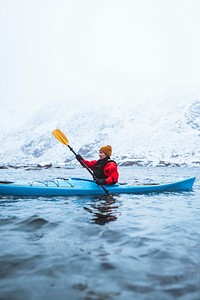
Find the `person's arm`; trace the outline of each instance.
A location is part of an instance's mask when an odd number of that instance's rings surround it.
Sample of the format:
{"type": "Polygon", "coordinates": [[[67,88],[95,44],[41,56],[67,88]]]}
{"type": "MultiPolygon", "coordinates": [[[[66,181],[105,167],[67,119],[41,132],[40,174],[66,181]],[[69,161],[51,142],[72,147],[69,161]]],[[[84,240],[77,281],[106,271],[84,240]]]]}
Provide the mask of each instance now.
{"type": "Polygon", "coordinates": [[[114,184],[118,182],[119,175],[118,170],[118,169],[117,165],[113,162],[109,162],[105,167],[104,172],[107,177],[105,180],[105,184],[109,185],[110,184],[114,184]]]}
{"type": "Polygon", "coordinates": [[[94,168],[95,163],[96,165],[96,160],[91,161],[85,160],[79,153],[78,155],[77,153],[76,158],[82,165],[84,168],[84,164],[89,168],[93,170],[94,168]]]}
{"type": "Polygon", "coordinates": [[[96,160],[89,161],[84,159],[81,160],[86,164],[86,166],[92,170],[93,170],[96,163],[96,160]]]}

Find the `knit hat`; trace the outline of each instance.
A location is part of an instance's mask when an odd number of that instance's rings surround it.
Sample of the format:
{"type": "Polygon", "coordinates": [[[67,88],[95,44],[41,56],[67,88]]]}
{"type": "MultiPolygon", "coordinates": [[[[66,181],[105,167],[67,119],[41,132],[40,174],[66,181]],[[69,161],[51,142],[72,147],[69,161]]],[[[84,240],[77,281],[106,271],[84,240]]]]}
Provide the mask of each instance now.
{"type": "Polygon", "coordinates": [[[110,145],[107,145],[103,146],[98,150],[104,152],[106,155],[110,157],[112,154],[112,147],[110,145]]]}

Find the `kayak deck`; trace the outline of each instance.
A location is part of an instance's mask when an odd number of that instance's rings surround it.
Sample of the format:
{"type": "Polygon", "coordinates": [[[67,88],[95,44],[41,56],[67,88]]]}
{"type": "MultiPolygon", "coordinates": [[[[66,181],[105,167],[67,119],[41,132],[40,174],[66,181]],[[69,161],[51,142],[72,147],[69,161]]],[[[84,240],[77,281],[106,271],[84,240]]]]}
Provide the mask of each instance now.
{"type": "MultiPolygon", "coordinates": [[[[57,179],[41,181],[34,181],[30,182],[20,181],[13,182],[7,181],[0,181],[0,195],[27,196],[56,196],[79,195],[95,195],[106,194],[102,187],[97,185],[95,181],[86,179],[78,178],[70,178],[68,179],[57,179]]],[[[193,178],[189,178],[175,182],[163,184],[132,185],[124,184],[106,185],[105,187],[109,192],[111,194],[120,194],[124,193],[129,194],[157,193],[163,192],[167,192],[186,191],[191,190],[195,181],[195,177],[191,177],[193,178]]]]}

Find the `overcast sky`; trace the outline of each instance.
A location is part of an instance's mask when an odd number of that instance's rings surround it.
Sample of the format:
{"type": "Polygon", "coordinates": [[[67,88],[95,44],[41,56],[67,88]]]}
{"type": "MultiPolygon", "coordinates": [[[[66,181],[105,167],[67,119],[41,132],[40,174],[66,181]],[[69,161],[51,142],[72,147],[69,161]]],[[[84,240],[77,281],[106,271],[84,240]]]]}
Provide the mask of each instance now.
{"type": "Polygon", "coordinates": [[[66,103],[74,99],[80,99],[84,102],[89,101],[104,102],[113,104],[117,101],[142,101],[148,97],[156,98],[157,94],[169,91],[184,91],[200,96],[200,40],[199,36],[200,28],[200,0],[194,0],[35,0],[0,0],[0,37],[1,41],[0,54],[0,95],[1,111],[4,115],[4,119],[12,106],[16,113],[22,109],[32,110],[45,104],[61,100],[66,103]]]}

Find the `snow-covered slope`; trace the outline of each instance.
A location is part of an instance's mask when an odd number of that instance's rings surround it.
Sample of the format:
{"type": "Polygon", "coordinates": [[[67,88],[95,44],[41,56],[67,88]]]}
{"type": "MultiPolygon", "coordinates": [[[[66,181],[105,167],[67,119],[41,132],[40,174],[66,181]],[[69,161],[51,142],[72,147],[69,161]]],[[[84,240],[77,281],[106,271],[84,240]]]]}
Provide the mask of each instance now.
{"type": "Polygon", "coordinates": [[[66,135],[70,144],[76,152],[82,154],[85,158],[98,159],[98,150],[101,145],[107,144],[111,144],[113,148],[113,158],[117,160],[119,164],[126,165],[136,164],[141,165],[177,165],[200,166],[200,101],[195,99],[188,100],[182,99],[178,100],[172,98],[155,103],[141,104],[137,103],[125,104],[116,104],[112,107],[104,105],[93,105],[85,104],[84,106],[80,103],[75,101],[67,104],[58,104],[48,106],[33,116],[22,126],[13,130],[5,135],[1,134],[0,139],[1,144],[0,161],[0,165],[33,164],[43,164],[47,162],[54,164],[64,163],[68,163],[72,164],[77,163],[73,155],[66,146],[62,145],[52,136],[51,132],[56,128],[60,128],[66,135]]]}

